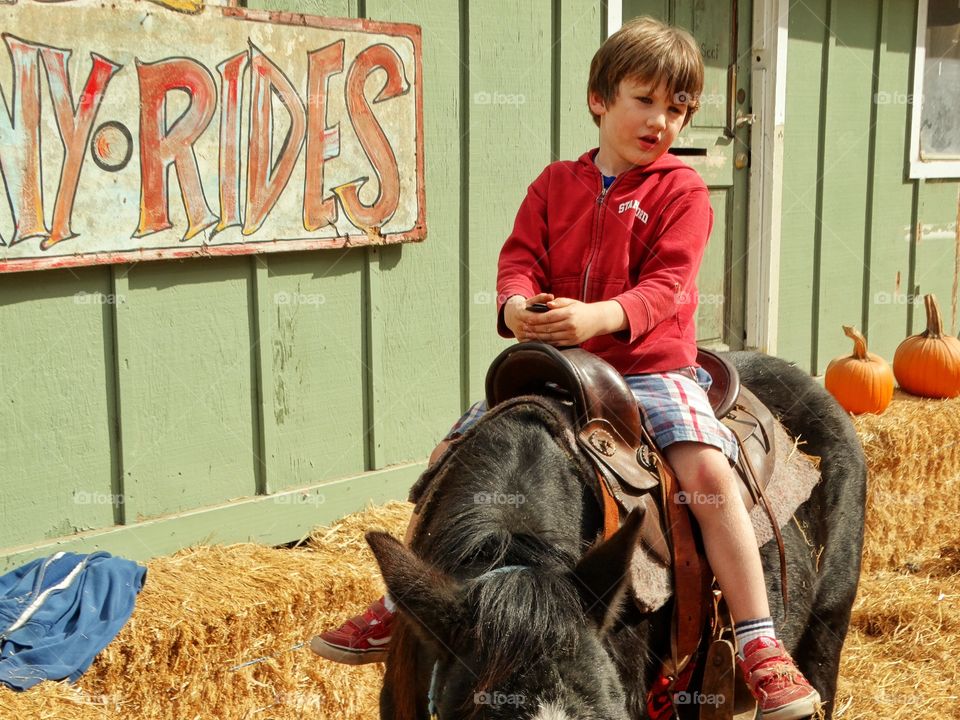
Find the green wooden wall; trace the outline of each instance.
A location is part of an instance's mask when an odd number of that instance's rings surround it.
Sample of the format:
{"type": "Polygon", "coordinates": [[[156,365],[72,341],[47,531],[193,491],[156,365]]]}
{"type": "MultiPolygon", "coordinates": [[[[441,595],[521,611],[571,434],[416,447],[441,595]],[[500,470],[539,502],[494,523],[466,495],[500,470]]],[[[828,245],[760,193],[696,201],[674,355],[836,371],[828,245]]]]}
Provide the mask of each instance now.
{"type": "Polygon", "coordinates": [[[958,182],[908,179],[908,154],[917,0],[808,0],[790,4],[784,161],[778,354],[820,374],[832,358],[851,350],[840,326],[849,323],[865,329],[872,350],[891,360],[898,342],[924,327],[922,295],[932,292],[939,298],[947,326],[957,333],[956,303],[958,182]],[[921,298],[920,306],[910,304],[912,298],[921,298]]]}
{"type": "MultiPolygon", "coordinates": [[[[603,3],[585,0],[249,0],[252,7],[417,23],[423,30],[428,239],[423,244],[44,271],[0,276],[0,520],[5,567],[56,548],[108,550],[141,559],[200,541],[286,542],[365,503],[404,496],[434,444],[469,401],[480,397],[486,364],[503,345],[493,325],[495,258],[528,182],[553,158],[572,158],[596,142],[596,132],[584,105],[587,68],[605,26],[603,3]]],[[[838,326],[845,322],[865,328],[873,349],[890,359],[899,340],[922,325],[922,312],[905,300],[932,291],[940,298],[947,323],[958,331],[952,309],[957,263],[958,182],[906,179],[909,103],[915,35],[915,0],[809,0],[790,5],[784,158],[778,354],[816,373],[849,347],[838,326]]],[[[624,4],[624,17],[660,7],[640,1],[624,4]]]]}
{"type": "Polygon", "coordinates": [[[203,540],[285,542],[370,501],[404,497],[434,445],[470,400],[480,398],[485,367],[504,344],[495,333],[495,259],[528,183],[554,158],[573,158],[597,140],[584,102],[589,61],[601,38],[602,8],[592,0],[250,0],[249,7],[416,23],[422,27],[428,238],[423,244],[109,266],[0,276],[0,424],[5,438],[0,445],[0,541],[8,566],[58,547],[87,551],[98,547],[140,559],[203,540]]]}

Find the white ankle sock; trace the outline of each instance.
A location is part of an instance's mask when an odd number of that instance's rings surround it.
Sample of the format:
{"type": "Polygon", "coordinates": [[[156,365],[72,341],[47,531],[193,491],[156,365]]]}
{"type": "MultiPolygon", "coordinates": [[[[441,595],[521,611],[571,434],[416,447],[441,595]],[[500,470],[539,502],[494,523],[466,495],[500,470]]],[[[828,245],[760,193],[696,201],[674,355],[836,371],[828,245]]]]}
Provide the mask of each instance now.
{"type": "Polygon", "coordinates": [[[389,593],[385,593],[383,603],[385,608],[391,613],[395,613],[397,607],[395,602],[392,598],[389,593]]]}
{"type": "Polygon", "coordinates": [[[735,624],[734,631],[737,643],[737,653],[738,657],[743,658],[743,648],[751,641],[759,637],[765,637],[776,639],[776,635],[772,619],[771,617],[767,617],[748,620],[735,624]]]}

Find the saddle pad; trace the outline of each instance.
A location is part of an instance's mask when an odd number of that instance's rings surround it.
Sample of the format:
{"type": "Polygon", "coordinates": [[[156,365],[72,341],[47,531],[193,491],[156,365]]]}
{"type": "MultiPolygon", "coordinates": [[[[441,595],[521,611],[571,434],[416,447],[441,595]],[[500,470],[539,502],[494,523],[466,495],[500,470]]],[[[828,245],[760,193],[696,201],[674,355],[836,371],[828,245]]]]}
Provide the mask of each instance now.
{"type": "MultiPolygon", "coordinates": [[[[820,479],[817,459],[802,453],[780,423],[774,420],[775,456],[777,460],[770,482],[764,491],[770,507],[781,528],[790,520],[796,510],[809,496],[820,479]]],[[[635,600],[641,612],[652,612],[663,606],[674,593],[670,569],[662,565],[642,542],[633,556],[632,578],[635,600]]],[[[751,509],[750,516],[760,548],[773,539],[774,535],[768,516],[761,504],[757,504],[751,509]]]]}

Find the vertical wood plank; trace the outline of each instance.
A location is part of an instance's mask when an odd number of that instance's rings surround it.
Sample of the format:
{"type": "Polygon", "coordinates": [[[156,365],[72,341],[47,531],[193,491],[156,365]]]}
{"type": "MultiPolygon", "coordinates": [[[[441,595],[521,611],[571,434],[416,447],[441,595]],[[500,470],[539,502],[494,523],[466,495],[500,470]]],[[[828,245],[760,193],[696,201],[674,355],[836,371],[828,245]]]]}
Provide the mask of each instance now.
{"type": "Polygon", "coordinates": [[[269,338],[273,369],[264,386],[266,423],[274,423],[274,441],[266,449],[269,471],[267,487],[268,493],[362,472],[365,468],[363,320],[364,311],[362,281],[365,264],[364,248],[329,251],[279,254],[270,259],[266,297],[270,320],[265,338],[269,338]]]}
{"type": "Polygon", "coordinates": [[[824,53],[828,31],[827,0],[810,1],[790,7],[789,28],[784,144],[779,325],[778,355],[810,371],[814,292],[814,249],[817,230],[817,190],[820,185],[819,163],[821,138],[820,127],[824,53]]]}
{"type": "Polygon", "coordinates": [[[267,388],[272,388],[275,369],[273,359],[273,322],[271,308],[274,304],[269,296],[270,287],[269,274],[270,255],[255,255],[250,257],[250,317],[253,352],[254,393],[252,414],[255,431],[254,436],[255,486],[256,494],[266,494],[278,470],[275,462],[276,456],[270,451],[279,445],[278,429],[272,409],[272,396],[267,388]]]}
{"type": "Polygon", "coordinates": [[[920,181],[918,215],[921,232],[917,240],[914,294],[919,300],[913,312],[911,333],[921,332],[926,326],[922,297],[930,292],[936,295],[944,320],[944,330],[956,336],[960,319],[954,316],[951,300],[956,276],[957,262],[956,234],[958,187],[957,182],[936,182],[920,181]]]}
{"type": "Polygon", "coordinates": [[[674,22],[692,33],[699,43],[704,61],[704,86],[701,98],[701,107],[692,122],[692,127],[724,127],[727,121],[728,67],[735,57],[731,50],[732,30],[732,3],[728,0],[675,0],[674,22]]]}
{"type": "Polygon", "coordinates": [[[724,310],[726,293],[724,268],[729,234],[729,216],[727,211],[730,194],[729,188],[718,188],[710,190],[710,200],[714,215],[714,225],[697,279],[700,298],[696,320],[698,341],[710,344],[721,343],[724,339],[724,310]]]}
{"type": "Polygon", "coordinates": [[[111,373],[108,397],[110,408],[108,416],[112,415],[111,430],[111,485],[114,495],[113,509],[114,523],[118,525],[127,524],[126,505],[124,501],[123,446],[123,410],[120,393],[120,377],[119,316],[118,307],[130,294],[129,290],[128,273],[133,266],[129,264],[110,265],[111,292],[116,301],[110,306],[109,319],[109,328],[110,342],[107,347],[106,364],[111,373]]]}
{"type": "Polygon", "coordinates": [[[214,262],[202,259],[173,263],[161,262],[138,264],[127,275],[127,298],[117,306],[117,336],[120,400],[123,412],[123,486],[127,522],[208,505],[255,492],[254,426],[251,415],[253,386],[251,335],[248,313],[248,261],[244,258],[219,258],[214,262]]]}
{"type": "MultiPolygon", "coordinates": [[[[742,349],[746,342],[747,286],[747,270],[751,254],[762,252],[756,244],[751,244],[749,235],[750,165],[740,168],[736,168],[736,154],[743,153],[750,159],[751,133],[761,131],[756,126],[747,125],[736,129],[733,144],[734,165],[731,193],[728,254],[725,263],[727,277],[725,288],[725,338],[731,349],[742,349]]],[[[728,100],[735,103],[735,108],[745,113],[750,112],[754,106],[752,91],[752,66],[754,62],[752,30],[753,4],[750,0],[739,0],[734,6],[739,15],[730,19],[738,28],[733,61],[737,63],[736,97],[728,100]]]]}
{"type": "Polygon", "coordinates": [[[112,294],[109,268],[94,267],[4,275],[0,294],[0,335],[3,339],[0,367],[0,424],[5,438],[0,443],[0,496],[2,500],[0,546],[20,545],[91,529],[110,527],[114,523],[113,448],[115,384],[109,361],[113,342],[111,312],[117,298],[112,294]]]}
{"type": "Polygon", "coordinates": [[[371,325],[373,468],[425,457],[460,414],[459,334],[460,330],[459,276],[460,254],[460,103],[459,81],[462,61],[459,49],[460,14],[457,2],[438,4],[424,0],[366,0],[367,16],[373,19],[419,24],[423,31],[424,132],[428,235],[424,243],[370,249],[371,325]]]}
{"type": "Polygon", "coordinates": [[[559,129],[557,159],[575,159],[588,149],[598,144],[598,128],[594,123],[587,107],[587,86],[591,59],[598,48],[597,35],[601,20],[598,4],[589,0],[559,0],[558,49],[558,77],[554,78],[555,93],[557,97],[557,121],[559,129]]]}
{"type": "Polygon", "coordinates": [[[876,65],[877,69],[873,101],[876,121],[873,140],[872,169],[868,181],[872,186],[872,203],[868,235],[869,251],[864,324],[871,351],[891,360],[898,344],[905,337],[909,296],[910,248],[914,233],[913,206],[914,183],[905,178],[906,149],[905,140],[910,123],[911,104],[907,102],[911,89],[911,59],[915,44],[916,6],[911,0],[884,0],[876,65]]]}
{"type": "Polygon", "coordinates": [[[551,120],[551,0],[498,0],[470,6],[469,24],[469,78],[470,188],[468,265],[469,273],[462,297],[468,308],[465,332],[469,332],[469,398],[482,398],[484,374],[492,358],[507,344],[496,334],[496,266],[499,250],[511,230],[516,212],[528,186],[550,160],[551,120]],[[505,32],[504,18],[510,18],[510,30],[505,32]]]}
{"type": "Polygon", "coordinates": [[[646,15],[665,21],[669,21],[670,12],[670,0],[623,0],[623,18],[624,22],[635,17],[646,15]]]}
{"type": "Polygon", "coordinates": [[[832,7],[829,69],[827,80],[823,150],[821,237],[819,276],[819,317],[817,321],[817,349],[813,371],[818,375],[833,357],[849,353],[849,341],[842,333],[841,324],[859,324],[862,318],[863,270],[867,260],[864,256],[867,187],[870,142],[874,52],[877,38],[878,2],[874,0],[854,5],[834,0],[832,7]]]}

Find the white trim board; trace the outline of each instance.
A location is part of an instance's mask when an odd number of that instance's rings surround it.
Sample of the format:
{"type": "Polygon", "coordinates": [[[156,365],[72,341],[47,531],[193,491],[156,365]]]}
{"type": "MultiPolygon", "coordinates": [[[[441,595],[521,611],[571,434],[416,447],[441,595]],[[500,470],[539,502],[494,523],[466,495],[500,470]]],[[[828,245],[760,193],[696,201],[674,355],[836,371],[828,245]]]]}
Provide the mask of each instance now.
{"type": "Polygon", "coordinates": [[[751,164],[749,188],[745,337],[745,346],[776,355],[778,324],[784,128],[786,116],[786,80],[789,0],[758,0],[754,6],[751,69],[751,85],[752,105],[757,121],[751,134],[751,164]]]}

